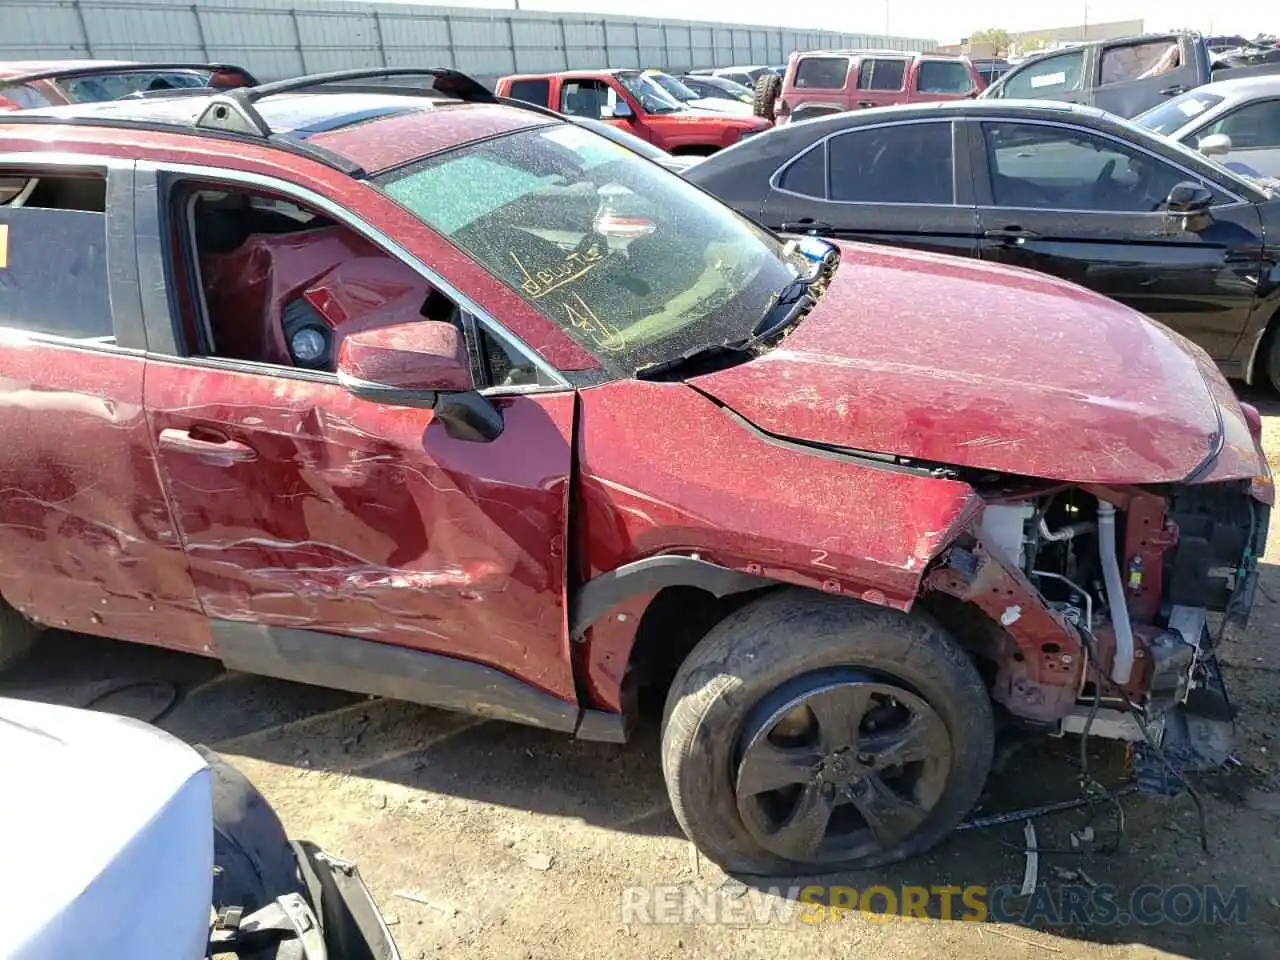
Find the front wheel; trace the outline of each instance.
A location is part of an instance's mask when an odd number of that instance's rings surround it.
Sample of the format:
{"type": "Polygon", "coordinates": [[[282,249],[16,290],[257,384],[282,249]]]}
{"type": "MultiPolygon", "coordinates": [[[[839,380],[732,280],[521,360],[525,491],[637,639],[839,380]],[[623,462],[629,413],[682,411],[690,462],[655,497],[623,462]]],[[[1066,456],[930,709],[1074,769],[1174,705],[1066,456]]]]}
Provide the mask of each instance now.
{"type": "Polygon", "coordinates": [[[1267,380],[1273,390],[1280,392],[1280,334],[1275,327],[1277,321],[1273,319],[1272,328],[1266,332],[1265,352],[1263,356],[1263,365],[1267,380]]]}
{"type": "Polygon", "coordinates": [[[727,871],[764,875],[866,868],[920,854],[949,833],[976,801],[991,765],[994,733],[988,693],[971,661],[940,627],[926,618],[827,596],[786,589],[747,605],[716,626],[684,661],[667,698],[662,741],[664,773],[677,819],[691,840],[727,871]]]}

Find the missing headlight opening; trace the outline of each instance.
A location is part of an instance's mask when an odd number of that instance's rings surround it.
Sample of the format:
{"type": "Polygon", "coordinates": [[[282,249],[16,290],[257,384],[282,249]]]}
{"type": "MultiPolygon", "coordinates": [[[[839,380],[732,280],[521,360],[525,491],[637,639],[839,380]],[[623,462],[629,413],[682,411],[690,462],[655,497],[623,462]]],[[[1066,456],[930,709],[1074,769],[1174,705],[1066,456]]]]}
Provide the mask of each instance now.
{"type": "Polygon", "coordinates": [[[1182,772],[1218,768],[1229,758],[1234,714],[1216,660],[1216,644],[1223,634],[1242,625],[1257,578],[1256,559],[1265,541],[1266,505],[1255,502],[1245,481],[1175,486],[1162,491],[1082,486],[1012,501],[989,502],[970,536],[955,544],[929,577],[932,598],[943,618],[957,616],[952,597],[985,612],[987,628],[966,630],[971,652],[990,669],[993,698],[1018,720],[1062,732],[1133,741],[1138,783],[1162,793],[1178,792],[1182,772]]]}

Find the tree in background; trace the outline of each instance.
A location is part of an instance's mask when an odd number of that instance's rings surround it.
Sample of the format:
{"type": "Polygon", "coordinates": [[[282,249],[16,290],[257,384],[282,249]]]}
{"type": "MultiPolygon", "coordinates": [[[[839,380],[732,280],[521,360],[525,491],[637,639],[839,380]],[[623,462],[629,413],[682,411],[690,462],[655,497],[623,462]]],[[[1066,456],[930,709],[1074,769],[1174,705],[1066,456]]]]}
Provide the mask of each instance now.
{"type": "Polygon", "coordinates": [[[1019,43],[1019,47],[1020,53],[1024,55],[1036,52],[1045,49],[1048,45],[1048,41],[1042,37],[1032,37],[1019,43]]]}
{"type": "Polygon", "coordinates": [[[989,28],[973,32],[969,38],[971,44],[984,43],[992,46],[995,56],[1000,57],[1009,53],[1013,44],[1013,40],[1009,32],[1001,28],[989,28]]]}

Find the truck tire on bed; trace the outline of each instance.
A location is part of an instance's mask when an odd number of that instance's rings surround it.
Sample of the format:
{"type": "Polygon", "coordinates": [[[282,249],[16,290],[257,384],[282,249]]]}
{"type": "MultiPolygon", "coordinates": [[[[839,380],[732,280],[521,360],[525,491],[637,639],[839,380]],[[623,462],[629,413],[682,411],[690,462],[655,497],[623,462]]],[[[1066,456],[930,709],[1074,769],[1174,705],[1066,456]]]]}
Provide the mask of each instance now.
{"type": "Polygon", "coordinates": [[[677,820],[692,842],[727,871],[769,875],[872,867],[922,853],[948,834],[976,802],[991,766],[994,732],[988,692],[969,658],[937,624],[925,617],[789,588],[748,604],[714,627],[681,665],[667,698],[662,735],[663,771],[677,820]]]}
{"type": "Polygon", "coordinates": [[[30,651],[39,635],[40,628],[28,620],[19,612],[0,598],[0,672],[18,662],[30,651]]]}
{"type": "Polygon", "coordinates": [[[753,109],[754,115],[765,118],[772,122],[776,119],[775,114],[775,102],[781,90],[782,78],[771,72],[764,74],[757,79],[754,90],[753,109]]]}

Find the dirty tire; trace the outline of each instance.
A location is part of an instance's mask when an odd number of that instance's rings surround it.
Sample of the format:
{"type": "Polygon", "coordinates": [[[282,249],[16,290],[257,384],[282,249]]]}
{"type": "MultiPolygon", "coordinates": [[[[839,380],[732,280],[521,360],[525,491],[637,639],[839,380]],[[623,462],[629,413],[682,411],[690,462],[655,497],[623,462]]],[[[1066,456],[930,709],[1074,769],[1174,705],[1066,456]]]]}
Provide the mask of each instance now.
{"type": "Polygon", "coordinates": [[[15,664],[28,654],[34,645],[40,633],[40,628],[28,620],[18,611],[0,598],[0,672],[15,664]]]}
{"type": "Polygon", "coordinates": [[[1280,316],[1272,320],[1272,329],[1265,334],[1267,342],[1263,359],[1267,380],[1273,390],[1280,393],[1280,316]]]}
{"type": "Polygon", "coordinates": [[[775,103],[780,93],[782,85],[782,78],[773,73],[766,73],[757,79],[754,90],[753,107],[754,115],[765,118],[771,122],[775,121],[775,103]]]}
{"type": "Polygon", "coordinates": [[[988,692],[969,658],[939,625],[926,617],[796,589],[788,589],[768,595],[740,609],[714,627],[684,661],[669,692],[664,713],[662,737],[662,767],[676,817],[687,836],[710,858],[731,873],[778,875],[875,867],[922,853],[950,833],[976,802],[992,764],[994,731],[988,692]],[[921,697],[942,721],[950,741],[950,764],[944,765],[945,787],[919,827],[895,845],[855,859],[806,863],[778,856],[755,840],[739,812],[735,790],[735,760],[752,709],[784,685],[803,677],[846,668],[883,677],[921,697]]]}

